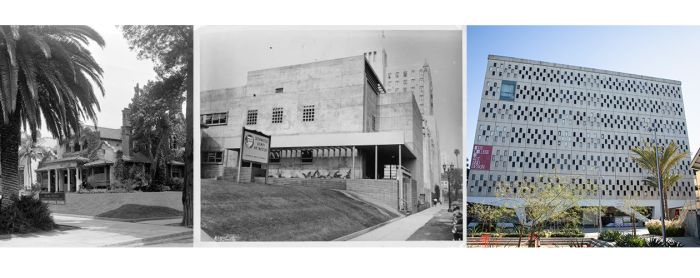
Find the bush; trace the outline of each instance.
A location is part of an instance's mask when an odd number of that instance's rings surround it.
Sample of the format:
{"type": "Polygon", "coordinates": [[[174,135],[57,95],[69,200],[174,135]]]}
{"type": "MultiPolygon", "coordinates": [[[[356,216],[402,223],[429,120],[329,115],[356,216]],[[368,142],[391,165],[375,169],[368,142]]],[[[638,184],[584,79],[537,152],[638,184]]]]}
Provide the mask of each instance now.
{"type": "Polygon", "coordinates": [[[119,181],[121,180],[115,180],[111,182],[111,187],[109,191],[110,192],[120,193],[131,192],[132,190],[132,185],[129,180],[119,181]]]}
{"type": "Polygon", "coordinates": [[[605,230],[599,234],[598,239],[601,240],[608,242],[616,242],[622,235],[619,231],[613,230],[605,230]]]}
{"type": "Polygon", "coordinates": [[[183,178],[172,178],[167,181],[166,186],[170,187],[170,190],[173,191],[182,191],[184,183],[184,182],[183,178]]]}
{"type": "Polygon", "coordinates": [[[551,231],[546,231],[543,233],[543,237],[550,237],[554,238],[561,237],[583,237],[585,236],[583,232],[577,229],[561,229],[563,230],[551,231]]]}
{"type": "MultiPolygon", "coordinates": [[[[666,230],[666,236],[685,236],[685,229],[682,222],[677,219],[673,220],[665,220],[666,230]]],[[[661,229],[662,229],[661,221],[654,219],[645,222],[645,226],[651,235],[662,235],[661,229]]]]}
{"type": "Polygon", "coordinates": [[[647,242],[646,241],[646,240],[638,236],[635,236],[631,234],[622,234],[615,242],[617,247],[645,247],[647,242]]]}
{"type": "Polygon", "coordinates": [[[54,229],[56,225],[51,217],[48,205],[37,199],[32,196],[13,197],[12,204],[0,209],[0,233],[6,234],[19,233],[30,233],[40,231],[48,231],[54,229]]]}
{"type": "MultiPolygon", "coordinates": [[[[646,240],[646,247],[665,247],[663,243],[663,238],[653,237],[646,240]]],[[[667,247],[683,247],[683,244],[672,239],[668,238],[666,239],[667,247]]]]}

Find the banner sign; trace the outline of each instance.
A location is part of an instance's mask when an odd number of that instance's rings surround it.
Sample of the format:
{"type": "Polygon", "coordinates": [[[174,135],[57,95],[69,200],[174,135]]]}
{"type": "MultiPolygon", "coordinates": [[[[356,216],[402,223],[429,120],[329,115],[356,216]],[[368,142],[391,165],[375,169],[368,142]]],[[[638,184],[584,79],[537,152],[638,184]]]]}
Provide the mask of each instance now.
{"type": "Polygon", "coordinates": [[[490,170],[490,166],[493,146],[483,145],[474,145],[473,152],[471,167],[470,170],[490,170]]]}
{"type": "Polygon", "coordinates": [[[269,162],[269,157],[271,137],[260,132],[254,130],[250,130],[243,128],[241,150],[241,159],[245,161],[266,164],[269,162]]]}

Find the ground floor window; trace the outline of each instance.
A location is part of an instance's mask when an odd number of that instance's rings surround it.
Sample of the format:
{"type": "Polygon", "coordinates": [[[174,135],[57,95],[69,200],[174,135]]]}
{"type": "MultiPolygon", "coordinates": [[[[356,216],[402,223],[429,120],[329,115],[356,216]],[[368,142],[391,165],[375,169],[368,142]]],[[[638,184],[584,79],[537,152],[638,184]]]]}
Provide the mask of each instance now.
{"type": "Polygon", "coordinates": [[[301,153],[301,162],[304,163],[312,163],[313,161],[313,151],[311,150],[302,150],[301,153]]]}
{"type": "Polygon", "coordinates": [[[219,151],[216,151],[212,152],[202,152],[201,159],[202,163],[222,163],[223,159],[223,152],[219,151]]]}

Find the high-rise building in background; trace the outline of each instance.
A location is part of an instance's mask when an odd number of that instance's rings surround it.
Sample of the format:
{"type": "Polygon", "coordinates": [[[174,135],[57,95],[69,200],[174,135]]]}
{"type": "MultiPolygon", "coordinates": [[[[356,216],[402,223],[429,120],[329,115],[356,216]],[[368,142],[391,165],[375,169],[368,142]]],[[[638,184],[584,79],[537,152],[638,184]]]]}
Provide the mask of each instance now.
{"type": "MultiPolygon", "coordinates": [[[[582,206],[598,206],[599,199],[603,206],[621,208],[624,199],[634,199],[640,206],[653,207],[654,218],[661,214],[658,188],[647,185],[644,180],[650,174],[633,162],[631,148],[653,142],[654,134],[648,130],[653,126],[658,128],[658,143],[665,146],[675,141],[682,151],[689,151],[687,129],[680,81],[568,65],[489,55],[479,111],[467,190],[468,202],[496,204],[500,201],[496,193],[497,182],[505,182],[510,184],[541,183],[540,177],[558,176],[568,178],[583,189],[581,198],[582,206]],[[599,185],[601,190],[589,191],[599,185]]],[[[696,200],[689,155],[674,170],[682,175],[682,179],[668,192],[669,208],[678,208],[696,200]]]]}

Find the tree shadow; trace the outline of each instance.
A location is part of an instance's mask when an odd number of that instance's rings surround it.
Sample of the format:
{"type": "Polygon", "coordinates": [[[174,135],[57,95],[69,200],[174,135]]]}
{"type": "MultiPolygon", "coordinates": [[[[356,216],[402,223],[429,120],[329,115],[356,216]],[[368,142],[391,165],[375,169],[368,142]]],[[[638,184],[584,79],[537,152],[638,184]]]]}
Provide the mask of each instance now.
{"type": "Polygon", "coordinates": [[[183,212],[179,210],[168,207],[160,206],[153,206],[134,204],[125,204],[116,209],[105,212],[96,216],[99,217],[129,220],[133,220],[155,218],[168,218],[181,217],[183,212]]]}

